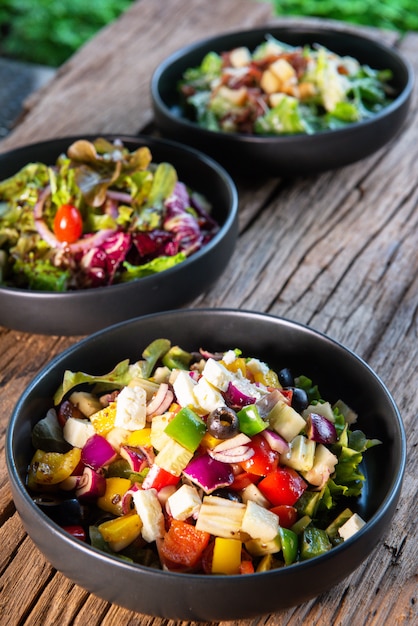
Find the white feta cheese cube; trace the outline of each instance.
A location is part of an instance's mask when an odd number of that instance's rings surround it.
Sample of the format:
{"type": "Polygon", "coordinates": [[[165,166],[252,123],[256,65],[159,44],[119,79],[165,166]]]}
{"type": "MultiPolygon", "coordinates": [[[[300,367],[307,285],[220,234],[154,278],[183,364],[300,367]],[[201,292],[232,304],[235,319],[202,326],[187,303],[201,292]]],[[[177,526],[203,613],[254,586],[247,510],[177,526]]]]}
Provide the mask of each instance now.
{"type": "Polygon", "coordinates": [[[141,489],[133,493],[133,500],[135,508],[143,524],[141,531],[143,538],[149,543],[163,537],[164,533],[164,517],[160,503],[155,489],[142,490],[141,489]]]}
{"type": "Polygon", "coordinates": [[[185,520],[192,516],[196,517],[201,507],[201,501],[197,489],[190,485],[184,484],[168,498],[168,502],[169,510],[174,519],[181,520],[185,520]]]}
{"type": "Polygon", "coordinates": [[[196,404],[206,413],[209,413],[219,407],[225,406],[224,398],[220,392],[208,382],[206,378],[202,377],[194,387],[194,395],[196,404]]]}
{"type": "Polygon", "coordinates": [[[236,360],[237,356],[234,350],[227,350],[229,351],[225,352],[222,359],[224,363],[229,364],[233,363],[236,360]]]}
{"type": "Polygon", "coordinates": [[[95,434],[95,430],[93,424],[88,420],[70,417],[69,417],[65,423],[63,430],[63,435],[65,440],[74,447],[83,448],[88,439],[95,434]]]}
{"type": "Polygon", "coordinates": [[[355,512],[338,530],[339,535],[346,541],[348,539],[352,536],[364,526],[366,522],[355,512]]]}
{"type": "Polygon", "coordinates": [[[115,426],[131,431],[138,430],[144,428],[146,424],[146,391],[140,386],[125,387],[118,396],[116,402],[116,409],[115,426]]]}
{"type": "Polygon", "coordinates": [[[173,387],[176,397],[177,401],[182,407],[189,406],[196,406],[196,401],[193,392],[197,382],[193,380],[187,371],[179,371],[175,380],[173,383],[173,387]]]}
{"type": "Polygon", "coordinates": [[[233,378],[233,374],[227,370],[223,364],[215,360],[216,359],[209,358],[206,363],[202,373],[203,377],[212,385],[218,389],[222,391],[226,391],[229,383],[233,378]]]}

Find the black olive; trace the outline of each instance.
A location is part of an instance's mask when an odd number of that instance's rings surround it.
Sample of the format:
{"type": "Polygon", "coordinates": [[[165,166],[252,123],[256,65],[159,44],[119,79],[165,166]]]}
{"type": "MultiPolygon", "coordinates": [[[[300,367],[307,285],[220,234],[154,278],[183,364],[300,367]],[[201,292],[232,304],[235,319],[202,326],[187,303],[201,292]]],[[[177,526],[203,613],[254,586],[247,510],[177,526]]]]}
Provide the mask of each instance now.
{"type": "Polygon", "coordinates": [[[238,434],[239,422],[237,415],[231,408],[224,406],[226,407],[219,407],[210,413],[208,416],[206,424],[208,432],[214,437],[222,440],[231,438],[238,434]]]}
{"type": "Polygon", "coordinates": [[[33,498],[34,501],[40,509],[59,525],[77,525],[81,524],[84,518],[84,511],[82,506],[76,498],[65,499],[55,498],[46,495],[42,495],[33,498]]]}
{"type": "Polygon", "coordinates": [[[238,492],[225,488],[219,488],[212,492],[211,495],[220,497],[231,501],[238,502],[242,503],[242,499],[238,492]]]}
{"type": "Polygon", "coordinates": [[[291,389],[293,392],[291,405],[296,411],[300,413],[308,407],[309,403],[308,397],[306,391],[300,388],[295,387],[291,389]]]}
{"type": "Polygon", "coordinates": [[[286,388],[289,387],[293,387],[294,385],[294,378],[292,373],[290,369],[288,368],[284,368],[278,372],[278,379],[281,385],[286,388]]]}

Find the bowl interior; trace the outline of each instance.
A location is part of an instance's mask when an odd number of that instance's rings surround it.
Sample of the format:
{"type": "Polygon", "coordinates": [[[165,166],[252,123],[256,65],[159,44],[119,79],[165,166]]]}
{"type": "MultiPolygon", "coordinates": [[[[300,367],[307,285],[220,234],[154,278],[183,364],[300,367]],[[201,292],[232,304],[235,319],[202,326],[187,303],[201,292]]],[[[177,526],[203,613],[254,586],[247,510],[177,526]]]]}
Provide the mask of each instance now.
{"type": "Polygon", "coordinates": [[[334,341],[302,325],[267,315],[243,311],[186,309],[142,317],[107,329],[77,344],[51,362],[34,380],[18,402],[8,427],[6,457],[14,498],[29,534],[58,568],[98,595],[139,611],[185,619],[228,619],[266,612],[301,602],[331,587],[357,567],[373,548],[386,530],[395,510],[400,491],[405,463],[405,436],[399,412],[386,387],[363,361],[334,341]],[[51,405],[51,397],[61,381],[64,369],[78,370],[98,374],[108,372],[118,361],[128,358],[137,360],[148,343],[157,337],[165,337],[188,350],[195,350],[201,347],[210,350],[242,349],[244,353],[265,360],[274,368],[290,367],[295,375],[304,374],[312,378],[319,386],[321,393],[332,401],[342,398],[359,413],[358,427],[370,438],[379,438],[383,443],[365,453],[362,468],[367,478],[367,486],[354,508],[369,522],[355,537],[323,556],[282,569],[247,577],[210,577],[151,571],[141,566],[131,566],[96,553],[68,537],[34,505],[24,485],[27,466],[33,452],[30,441],[31,429],[51,405]],[[121,577],[121,588],[128,580],[137,581],[146,574],[151,596],[146,600],[141,596],[130,599],[124,597],[122,589],[117,599],[111,589],[100,587],[91,580],[91,566],[99,561],[108,575],[116,567],[121,577]],[[56,555],[65,543],[73,559],[82,558],[87,568],[85,573],[75,572],[56,555]],[[184,602],[191,602],[190,610],[173,605],[177,585],[187,585],[191,590],[184,602]],[[254,578],[263,597],[259,602],[253,596],[243,602],[242,591],[246,585],[254,585],[254,578]],[[163,607],[157,597],[158,581],[168,585],[171,590],[163,607]],[[194,598],[193,591],[207,589],[213,601],[194,598]],[[231,595],[225,599],[224,584],[230,585],[231,595]],[[312,579],[312,569],[318,568],[318,579],[312,579]],[[308,581],[305,589],[296,581],[308,581]]]}

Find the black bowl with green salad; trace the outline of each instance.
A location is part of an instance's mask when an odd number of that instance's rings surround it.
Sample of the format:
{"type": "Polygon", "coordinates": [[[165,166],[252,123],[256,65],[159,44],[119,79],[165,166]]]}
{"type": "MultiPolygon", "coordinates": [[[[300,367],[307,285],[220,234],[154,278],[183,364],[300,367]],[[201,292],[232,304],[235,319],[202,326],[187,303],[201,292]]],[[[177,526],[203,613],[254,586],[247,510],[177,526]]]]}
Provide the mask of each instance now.
{"type": "Polygon", "coordinates": [[[183,142],[201,148],[235,171],[243,169],[269,175],[305,175],[344,166],[369,156],[395,137],[403,125],[410,103],[413,81],[411,65],[394,49],[353,29],[307,22],[298,24],[286,23],[221,34],[190,45],[176,52],[158,66],[152,78],[151,89],[156,122],[164,136],[177,138],[183,142]]]}
{"type": "Polygon", "coordinates": [[[0,324],[13,329],[44,334],[83,335],[129,318],[186,304],[198,296],[218,278],[232,256],[237,235],[238,198],[235,185],[228,173],[212,159],[197,151],[170,141],[138,136],[134,137],[113,136],[85,137],[62,138],[34,144],[0,155],[0,324]]]}

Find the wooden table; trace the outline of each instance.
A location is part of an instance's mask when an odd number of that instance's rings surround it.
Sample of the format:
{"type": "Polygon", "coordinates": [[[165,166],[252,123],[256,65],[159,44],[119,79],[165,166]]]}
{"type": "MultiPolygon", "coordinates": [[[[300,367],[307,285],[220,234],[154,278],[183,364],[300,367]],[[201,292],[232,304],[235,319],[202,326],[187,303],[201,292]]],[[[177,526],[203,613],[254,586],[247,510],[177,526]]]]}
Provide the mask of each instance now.
{"type": "MultiPolygon", "coordinates": [[[[232,307],[263,311],[300,321],[332,336],[363,357],[386,383],[393,394],[405,422],[409,452],[407,471],[398,511],[383,543],[352,575],[329,592],[301,606],[252,622],[272,625],[291,624],[391,626],[418,623],[416,598],[417,436],[414,427],[418,412],[418,229],[418,113],[416,98],[402,134],[372,157],[341,170],[309,177],[288,179],[272,178],[259,182],[236,179],[240,196],[240,238],[232,261],[214,287],[195,302],[194,306],[232,307]]],[[[75,134],[154,132],[149,93],[150,76],[157,64],[178,47],[218,32],[276,22],[270,4],[243,0],[138,0],[126,14],[92,40],[60,69],[53,81],[26,102],[26,114],[11,134],[0,143],[0,152],[37,140],[75,134]]],[[[93,597],[50,567],[25,533],[11,497],[3,454],[5,427],[16,401],[34,375],[55,356],[80,338],[32,335],[0,328],[1,446],[0,485],[0,623],[6,625],[121,625],[148,624],[161,625],[164,621],[128,611],[93,597]]],[[[418,70],[418,32],[400,39],[395,33],[370,31],[370,35],[398,47],[418,70]]]]}

